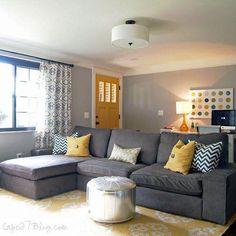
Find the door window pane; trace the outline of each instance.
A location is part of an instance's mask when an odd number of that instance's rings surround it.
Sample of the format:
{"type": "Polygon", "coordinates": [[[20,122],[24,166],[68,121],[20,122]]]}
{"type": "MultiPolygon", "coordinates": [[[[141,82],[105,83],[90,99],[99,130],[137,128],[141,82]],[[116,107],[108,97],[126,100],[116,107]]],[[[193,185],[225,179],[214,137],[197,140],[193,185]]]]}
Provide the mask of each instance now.
{"type": "Polygon", "coordinates": [[[12,128],[13,126],[13,113],[12,109],[13,105],[13,101],[14,83],[14,66],[10,64],[4,63],[0,63],[0,128],[12,128]]]}
{"type": "Polygon", "coordinates": [[[99,102],[104,102],[104,82],[103,81],[99,81],[99,102]]]}
{"type": "Polygon", "coordinates": [[[106,86],[105,89],[105,102],[110,102],[110,85],[111,87],[110,83],[106,82],[105,85],[106,86]]]}
{"type": "Polygon", "coordinates": [[[112,100],[111,98],[112,102],[112,103],[116,103],[116,94],[117,90],[116,86],[117,88],[116,84],[112,84],[112,100]]]}

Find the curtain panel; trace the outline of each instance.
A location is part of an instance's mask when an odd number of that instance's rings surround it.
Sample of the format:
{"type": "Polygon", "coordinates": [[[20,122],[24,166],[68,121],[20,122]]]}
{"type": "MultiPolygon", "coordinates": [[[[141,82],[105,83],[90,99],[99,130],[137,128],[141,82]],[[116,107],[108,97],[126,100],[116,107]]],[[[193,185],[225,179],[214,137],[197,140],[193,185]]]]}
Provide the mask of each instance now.
{"type": "Polygon", "coordinates": [[[71,121],[71,114],[72,88],[71,67],[65,65],[47,62],[42,62],[40,66],[40,95],[41,93],[38,109],[38,118],[37,122],[36,131],[35,148],[49,148],[53,147],[53,142],[54,134],[68,135],[71,131],[72,126],[71,121]]]}

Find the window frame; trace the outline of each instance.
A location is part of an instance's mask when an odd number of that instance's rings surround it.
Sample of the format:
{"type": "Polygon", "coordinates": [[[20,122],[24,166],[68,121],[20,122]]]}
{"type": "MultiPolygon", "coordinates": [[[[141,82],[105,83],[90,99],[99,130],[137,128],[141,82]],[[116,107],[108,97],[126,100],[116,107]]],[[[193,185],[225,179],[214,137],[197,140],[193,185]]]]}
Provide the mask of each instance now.
{"type": "Polygon", "coordinates": [[[14,88],[13,89],[13,98],[12,109],[13,117],[12,128],[0,128],[0,132],[22,131],[34,131],[36,127],[16,127],[16,86],[17,66],[30,69],[35,69],[39,70],[40,64],[41,63],[31,61],[23,60],[24,59],[13,58],[5,56],[0,55],[0,62],[10,64],[14,66],[13,71],[14,88]]]}

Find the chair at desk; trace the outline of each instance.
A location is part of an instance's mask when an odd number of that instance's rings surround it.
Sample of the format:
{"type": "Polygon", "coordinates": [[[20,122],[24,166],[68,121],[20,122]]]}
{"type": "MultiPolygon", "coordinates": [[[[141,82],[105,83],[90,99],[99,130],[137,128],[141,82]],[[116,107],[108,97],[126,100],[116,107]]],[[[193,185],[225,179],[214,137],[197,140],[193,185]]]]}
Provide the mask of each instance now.
{"type": "Polygon", "coordinates": [[[221,126],[198,126],[197,128],[197,132],[200,134],[215,133],[220,133],[221,131],[221,126]]]}

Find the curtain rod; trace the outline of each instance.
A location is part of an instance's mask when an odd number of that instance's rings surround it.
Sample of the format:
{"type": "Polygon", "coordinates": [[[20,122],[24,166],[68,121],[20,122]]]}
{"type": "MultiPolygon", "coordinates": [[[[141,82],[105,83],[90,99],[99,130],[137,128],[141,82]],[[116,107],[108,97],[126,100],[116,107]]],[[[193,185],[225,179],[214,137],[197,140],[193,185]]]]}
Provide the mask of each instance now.
{"type": "Polygon", "coordinates": [[[65,65],[72,67],[75,65],[71,64],[70,64],[58,61],[47,59],[39,57],[29,55],[25,54],[12,51],[4,50],[5,49],[0,49],[0,51],[8,53],[10,53],[21,56],[24,56],[36,59],[45,61],[52,62],[60,64],[65,65]]]}

